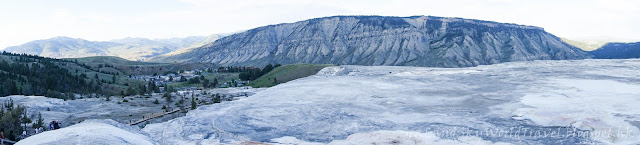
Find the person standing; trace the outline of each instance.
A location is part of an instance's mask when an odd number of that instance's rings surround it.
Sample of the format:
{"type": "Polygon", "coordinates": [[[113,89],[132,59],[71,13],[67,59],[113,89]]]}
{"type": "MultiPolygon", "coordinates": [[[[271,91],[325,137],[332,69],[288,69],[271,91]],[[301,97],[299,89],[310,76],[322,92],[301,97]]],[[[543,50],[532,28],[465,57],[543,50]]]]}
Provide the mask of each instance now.
{"type": "Polygon", "coordinates": [[[53,126],[54,131],[55,130],[60,128],[60,123],[56,121],[54,121],[53,126]]]}

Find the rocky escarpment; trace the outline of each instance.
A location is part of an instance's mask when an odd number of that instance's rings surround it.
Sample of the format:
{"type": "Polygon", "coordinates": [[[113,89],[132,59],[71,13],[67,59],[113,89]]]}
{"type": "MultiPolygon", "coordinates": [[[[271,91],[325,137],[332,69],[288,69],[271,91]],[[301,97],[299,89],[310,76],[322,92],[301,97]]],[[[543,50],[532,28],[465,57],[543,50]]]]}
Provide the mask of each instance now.
{"type": "Polygon", "coordinates": [[[155,59],[155,61],[176,62],[208,62],[226,65],[240,65],[259,66],[271,63],[278,63],[283,64],[298,63],[372,65],[398,65],[444,67],[464,67],[515,61],[544,60],[579,59],[590,58],[589,54],[565,43],[559,38],[537,27],[468,19],[425,16],[401,17],[367,16],[335,16],[261,27],[220,39],[215,42],[179,55],[155,59]]]}

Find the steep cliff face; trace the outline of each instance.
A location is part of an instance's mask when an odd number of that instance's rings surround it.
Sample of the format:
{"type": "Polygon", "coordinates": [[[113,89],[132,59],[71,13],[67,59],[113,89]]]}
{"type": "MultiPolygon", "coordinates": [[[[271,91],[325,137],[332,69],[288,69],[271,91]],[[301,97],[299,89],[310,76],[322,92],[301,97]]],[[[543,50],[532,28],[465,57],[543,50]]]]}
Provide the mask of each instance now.
{"type": "Polygon", "coordinates": [[[640,42],[635,42],[637,43],[609,43],[600,48],[593,51],[588,52],[596,57],[594,58],[603,59],[621,59],[636,58],[640,58],[640,42]]]}
{"type": "Polygon", "coordinates": [[[211,62],[227,65],[247,65],[258,66],[270,63],[278,63],[282,64],[297,63],[373,65],[399,65],[445,67],[464,67],[512,61],[544,60],[555,59],[581,59],[591,57],[586,52],[562,42],[559,38],[546,32],[542,28],[536,27],[457,18],[448,18],[428,16],[400,17],[366,16],[335,16],[261,27],[250,30],[220,39],[215,42],[179,55],[163,58],[159,61],[211,62]]]}

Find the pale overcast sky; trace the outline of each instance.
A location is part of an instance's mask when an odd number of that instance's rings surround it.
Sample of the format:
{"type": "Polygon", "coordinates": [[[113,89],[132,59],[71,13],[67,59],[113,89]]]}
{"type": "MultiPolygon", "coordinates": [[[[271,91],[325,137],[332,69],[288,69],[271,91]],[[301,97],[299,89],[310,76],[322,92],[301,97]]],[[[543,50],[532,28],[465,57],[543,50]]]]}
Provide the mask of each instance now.
{"type": "Polygon", "coordinates": [[[339,15],[368,15],[403,16],[424,15],[468,18],[538,26],[558,36],[576,39],[608,39],[618,41],[640,41],[640,0],[394,0],[230,0],[63,0],[0,0],[0,49],[34,40],[62,36],[102,41],[127,37],[162,38],[193,36],[204,36],[216,33],[234,32],[271,24],[299,21],[312,18],[339,15]]]}

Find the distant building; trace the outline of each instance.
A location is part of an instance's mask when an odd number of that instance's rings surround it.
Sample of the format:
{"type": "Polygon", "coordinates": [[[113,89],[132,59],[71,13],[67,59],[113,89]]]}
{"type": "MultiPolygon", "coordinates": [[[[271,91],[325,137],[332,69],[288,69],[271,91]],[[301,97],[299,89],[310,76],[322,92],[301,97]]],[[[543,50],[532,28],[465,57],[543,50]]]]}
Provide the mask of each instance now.
{"type": "Polygon", "coordinates": [[[188,72],[186,71],[183,73],[178,74],[181,76],[187,77],[185,78],[190,78],[195,77],[195,74],[192,72],[188,72]]]}

